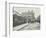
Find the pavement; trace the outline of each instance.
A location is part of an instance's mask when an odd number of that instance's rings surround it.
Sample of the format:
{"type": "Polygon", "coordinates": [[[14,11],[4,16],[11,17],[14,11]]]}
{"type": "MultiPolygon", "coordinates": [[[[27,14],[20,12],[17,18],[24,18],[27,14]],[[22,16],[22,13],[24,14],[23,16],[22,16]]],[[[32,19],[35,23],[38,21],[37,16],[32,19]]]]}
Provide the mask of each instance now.
{"type": "Polygon", "coordinates": [[[21,25],[20,25],[13,28],[14,31],[18,31],[29,30],[40,30],[40,24],[38,23],[26,23],[21,25]]]}

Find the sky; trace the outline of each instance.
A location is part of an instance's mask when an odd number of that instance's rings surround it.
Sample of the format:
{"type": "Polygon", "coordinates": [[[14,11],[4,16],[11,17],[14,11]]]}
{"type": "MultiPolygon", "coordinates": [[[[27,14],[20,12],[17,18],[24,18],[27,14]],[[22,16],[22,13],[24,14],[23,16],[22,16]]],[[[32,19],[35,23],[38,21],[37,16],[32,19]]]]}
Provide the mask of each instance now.
{"type": "Polygon", "coordinates": [[[34,8],[32,7],[28,8],[30,7],[26,8],[22,7],[18,7],[16,8],[15,6],[14,11],[20,12],[19,13],[21,14],[27,12],[28,12],[28,9],[31,13],[32,9],[35,17],[36,19],[40,14],[40,8],[34,8]]]}

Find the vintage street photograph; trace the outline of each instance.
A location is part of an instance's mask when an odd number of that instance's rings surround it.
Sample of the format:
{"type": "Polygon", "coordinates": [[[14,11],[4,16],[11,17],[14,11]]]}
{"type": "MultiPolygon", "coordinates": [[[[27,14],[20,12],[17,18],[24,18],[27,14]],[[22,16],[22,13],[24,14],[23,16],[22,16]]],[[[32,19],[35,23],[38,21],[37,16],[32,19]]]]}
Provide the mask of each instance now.
{"type": "Polygon", "coordinates": [[[40,30],[40,8],[36,7],[14,7],[13,10],[13,31],[25,31],[36,30],[40,30]]]}

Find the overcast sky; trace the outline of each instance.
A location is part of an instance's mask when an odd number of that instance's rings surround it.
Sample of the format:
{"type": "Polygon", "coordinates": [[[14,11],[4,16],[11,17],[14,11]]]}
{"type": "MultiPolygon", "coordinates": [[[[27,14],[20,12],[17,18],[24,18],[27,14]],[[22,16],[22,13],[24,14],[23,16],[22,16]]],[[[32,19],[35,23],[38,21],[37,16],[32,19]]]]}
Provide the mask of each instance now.
{"type": "Polygon", "coordinates": [[[14,8],[14,12],[15,10],[21,14],[21,13],[28,12],[29,9],[31,13],[32,9],[35,15],[35,19],[36,18],[40,15],[40,8],[28,8],[16,7],[18,8],[14,8]]]}

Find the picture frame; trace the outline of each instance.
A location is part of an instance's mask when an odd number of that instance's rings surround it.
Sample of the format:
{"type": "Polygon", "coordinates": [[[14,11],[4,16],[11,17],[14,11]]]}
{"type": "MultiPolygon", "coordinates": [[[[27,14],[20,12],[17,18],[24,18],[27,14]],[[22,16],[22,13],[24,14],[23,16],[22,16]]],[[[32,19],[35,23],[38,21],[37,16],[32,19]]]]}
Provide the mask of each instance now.
{"type": "MultiPolygon", "coordinates": [[[[21,10],[23,10],[24,7],[26,9],[28,8],[30,10],[30,9],[36,9],[37,10],[37,7],[39,9],[40,8],[39,12],[40,11],[40,15],[42,15],[44,6],[43,4],[26,4],[26,3],[12,3],[12,2],[9,2],[7,3],[7,2],[4,3],[6,4],[6,9],[5,9],[6,11],[5,12],[7,12],[7,13],[5,13],[6,14],[6,18],[7,20],[6,20],[6,24],[7,26],[5,26],[5,35],[8,36],[10,35],[10,36],[14,36],[22,33],[23,34],[24,32],[27,32],[31,34],[31,33],[35,33],[38,32],[38,33],[44,30],[42,29],[42,22],[40,22],[40,30],[29,30],[29,31],[26,31],[24,30],[24,31],[13,31],[13,12],[14,12],[14,7],[15,9],[19,9],[22,8],[21,10]],[[32,32],[30,33],[30,32],[32,32]],[[7,7],[8,6],[8,7],[7,7]]],[[[40,16],[40,21],[42,16],[40,16]]]]}

